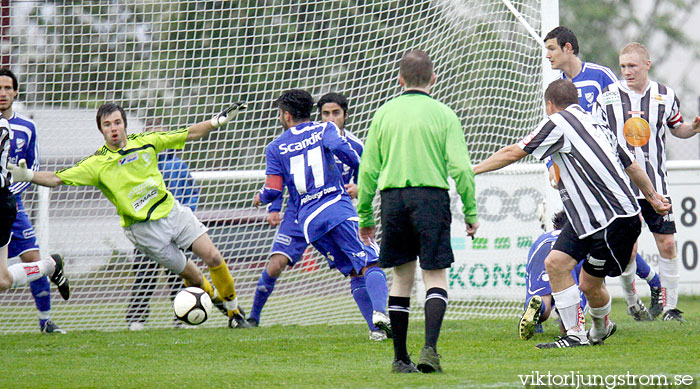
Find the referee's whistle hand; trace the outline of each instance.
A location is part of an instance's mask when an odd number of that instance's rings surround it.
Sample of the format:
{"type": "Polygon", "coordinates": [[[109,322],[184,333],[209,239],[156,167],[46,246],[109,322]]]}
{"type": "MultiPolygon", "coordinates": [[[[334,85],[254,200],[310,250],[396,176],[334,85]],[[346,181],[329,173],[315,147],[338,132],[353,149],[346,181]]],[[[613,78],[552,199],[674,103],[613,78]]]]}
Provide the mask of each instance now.
{"type": "Polygon", "coordinates": [[[466,223],[466,227],[467,235],[473,238],[475,235],[480,225],[479,222],[475,222],[477,223],[469,224],[471,223],[466,223]]]}

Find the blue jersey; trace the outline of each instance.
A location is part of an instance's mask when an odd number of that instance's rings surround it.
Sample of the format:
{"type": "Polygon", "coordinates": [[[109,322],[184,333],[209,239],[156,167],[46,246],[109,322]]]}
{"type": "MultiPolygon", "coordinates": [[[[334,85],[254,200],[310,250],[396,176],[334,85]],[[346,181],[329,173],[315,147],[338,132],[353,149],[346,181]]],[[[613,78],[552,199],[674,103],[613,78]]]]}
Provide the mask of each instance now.
{"type": "MultiPolygon", "coordinates": [[[[38,147],[36,139],[36,130],[34,122],[25,116],[15,112],[9,120],[12,135],[11,138],[9,158],[9,163],[17,164],[19,160],[24,159],[29,169],[35,171],[39,171],[39,156],[38,147]]],[[[15,196],[18,207],[23,208],[20,195],[31,183],[29,182],[16,182],[11,185],[9,189],[15,196]]]]}
{"type": "MultiPolygon", "coordinates": [[[[351,166],[344,163],[336,156],[335,158],[336,164],[341,173],[344,184],[348,184],[352,182],[357,183],[357,176],[360,169],[353,169],[351,166]]],[[[363,142],[348,130],[345,130],[344,138],[348,141],[354,150],[361,156],[364,146],[363,142]]],[[[287,209],[285,215],[286,220],[289,214],[292,219],[296,219],[296,207],[289,196],[287,203],[287,209]]],[[[282,207],[282,202],[283,198],[279,197],[271,203],[268,208],[268,212],[280,212],[282,207]]]]}
{"type": "MultiPolygon", "coordinates": [[[[343,181],[346,184],[353,183],[357,184],[358,178],[359,169],[353,169],[351,166],[344,163],[336,156],[336,164],[342,175],[343,181]]],[[[357,154],[361,156],[363,151],[364,145],[362,141],[348,130],[345,130],[345,138],[350,144],[357,154]]]]}
{"type": "MultiPolygon", "coordinates": [[[[307,122],[288,129],[279,137],[268,145],[266,149],[267,175],[274,175],[282,177],[290,197],[290,201],[296,209],[296,218],[302,229],[308,242],[313,242],[345,220],[357,218],[357,214],[352,204],[350,197],[345,190],[342,175],[335,162],[336,157],[356,171],[359,167],[360,156],[340,133],[338,127],[332,122],[319,123],[307,122]]],[[[283,195],[281,191],[265,189],[261,192],[260,198],[263,203],[270,203],[283,195]]]]}
{"type": "MultiPolygon", "coordinates": [[[[578,90],[579,105],[586,111],[590,113],[599,94],[609,85],[617,81],[616,77],[612,70],[606,67],[592,63],[586,62],[582,62],[582,71],[571,80],[578,90]]],[[[561,78],[566,80],[566,75],[562,72],[561,78]]]]}
{"type": "Polygon", "coordinates": [[[165,150],[158,155],[158,168],[162,175],[167,188],[178,202],[184,206],[191,208],[194,211],[197,205],[199,196],[199,189],[196,185],[189,171],[186,163],[176,156],[176,152],[172,150],[165,150]]]}

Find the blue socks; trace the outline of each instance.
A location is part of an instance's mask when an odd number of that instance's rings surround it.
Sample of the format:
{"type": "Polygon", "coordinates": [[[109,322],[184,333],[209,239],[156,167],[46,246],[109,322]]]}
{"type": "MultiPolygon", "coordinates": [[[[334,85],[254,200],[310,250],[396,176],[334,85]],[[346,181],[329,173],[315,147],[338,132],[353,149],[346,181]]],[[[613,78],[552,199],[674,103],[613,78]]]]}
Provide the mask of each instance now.
{"type": "Polygon", "coordinates": [[[661,287],[660,280],[658,274],[654,273],[650,281],[649,276],[653,270],[651,268],[643,259],[638,253],[636,259],[637,270],[636,273],[640,278],[647,280],[650,287],[661,287]]]}
{"type": "Polygon", "coordinates": [[[370,330],[373,331],[377,331],[378,329],[372,322],[373,309],[371,300],[367,291],[364,277],[361,276],[357,277],[352,277],[350,281],[351,292],[360,311],[363,317],[366,321],[370,330]]]}
{"type": "Polygon", "coordinates": [[[30,289],[35,301],[35,304],[39,312],[39,318],[40,326],[42,329],[46,321],[48,321],[51,307],[50,296],[50,285],[48,277],[44,276],[30,283],[30,289]]]}
{"type": "Polygon", "coordinates": [[[387,313],[386,308],[388,296],[388,289],[385,274],[381,268],[375,266],[369,268],[364,272],[364,276],[367,293],[371,301],[373,310],[382,312],[383,313],[387,313]]]}
{"type": "Polygon", "coordinates": [[[253,304],[249,317],[257,321],[259,324],[261,312],[268,298],[274,289],[277,278],[273,278],[267,274],[266,268],[264,269],[258,281],[253,304]]]}

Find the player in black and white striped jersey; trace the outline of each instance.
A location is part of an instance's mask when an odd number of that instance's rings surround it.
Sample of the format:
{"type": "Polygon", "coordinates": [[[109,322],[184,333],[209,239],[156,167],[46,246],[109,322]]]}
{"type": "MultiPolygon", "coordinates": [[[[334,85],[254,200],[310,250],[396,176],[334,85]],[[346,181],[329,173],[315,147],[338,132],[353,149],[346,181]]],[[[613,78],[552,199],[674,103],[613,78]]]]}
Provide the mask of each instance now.
{"type": "MultiPolygon", "coordinates": [[[[621,72],[624,79],[608,86],[598,98],[593,110],[593,115],[598,121],[607,125],[612,130],[620,144],[631,152],[636,160],[642,165],[653,184],[656,191],[669,199],[667,181],[665,139],[668,132],[679,138],[688,138],[700,131],[700,117],[696,116],[692,124],[683,122],[679,100],[673,89],[649,79],[648,74],[651,64],[648,50],[640,43],[630,43],[623,48],[619,57],[621,72]]],[[[652,291],[652,303],[649,310],[653,318],[660,314],[663,306],[663,320],[677,320],[683,322],[682,312],[677,309],[679,271],[674,236],[676,229],[672,212],[665,216],[661,216],[655,213],[634,184],[632,188],[642,208],[642,214],[654,237],[660,254],[659,273],[662,289],[656,292],[652,291]]]]}
{"type": "Polygon", "coordinates": [[[566,211],[568,220],[552,250],[545,260],[545,264],[554,298],[567,334],[554,342],[537,344],[537,348],[559,348],[600,344],[617,330],[615,324],[609,320],[611,299],[604,282],[605,276],[619,276],[627,266],[632,256],[635,243],[640,232],[639,207],[632,192],[627,175],[639,187],[657,212],[666,214],[671,207],[667,200],[657,193],[644,171],[628,152],[617,144],[606,127],[594,123],[592,117],[578,105],[577,90],[569,80],[555,80],[545,91],[546,110],[549,117],[541,122],[535,130],[519,142],[503,148],[473,168],[476,174],[499,169],[530,154],[542,159],[551,156],[560,168],[559,192],[566,211]],[[587,297],[593,324],[587,337],[578,288],[570,272],[578,262],[573,258],[586,258],[580,276],[580,288],[587,297]]]}
{"type": "Polygon", "coordinates": [[[44,276],[49,276],[56,285],[69,291],[69,284],[63,273],[63,265],[61,257],[42,259],[36,262],[20,263],[7,267],[8,249],[13,225],[17,212],[15,197],[8,188],[12,182],[8,169],[11,136],[10,125],[6,118],[0,113],[0,291],[26,285],[35,280],[44,276]]]}

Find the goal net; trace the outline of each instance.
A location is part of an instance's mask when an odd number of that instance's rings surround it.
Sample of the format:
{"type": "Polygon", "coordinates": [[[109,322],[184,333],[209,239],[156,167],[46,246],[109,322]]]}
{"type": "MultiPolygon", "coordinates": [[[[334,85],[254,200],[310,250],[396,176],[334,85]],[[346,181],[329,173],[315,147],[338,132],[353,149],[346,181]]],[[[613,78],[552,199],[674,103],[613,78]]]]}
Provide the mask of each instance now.
{"type": "MultiPolygon", "coordinates": [[[[265,222],[266,210],[251,207],[254,194],[264,181],[264,147],[282,132],[273,100],[290,88],[304,88],[316,98],[329,91],[344,93],[350,100],[348,129],[363,139],[376,108],[401,92],[397,79],[399,58],[406,52],[419,47],[433,57],[437,79],[432,95],[455,110],[461,119],[473,162],[481,161],[500,147],[517,141],[542,119],[542,48],[532,31],[541,36],[540,1],[465,0],[375,1],[226,1],[136,0],[132,1],[12,2],[10,27],[3,38],[11,45],[2,55],[21,82],[14,110],[36,121],[42,170],[55,170],[73,165],[105,143],[95,124],[95,109],[104,102],[116,102],[127,110],[129,134],[161,128],[176,129],[204,120],[233,101],[246,101],[250,107],[224,129],[212,132],[206,139],[189,143],[178,155],[190,166],[200,191],[196,211],[233,272],[241,307],[250,310],[258,278],[266,263],[275,231],[265,222]]],[[[152,270],[145,280],[137,276],[142,265],[122,231],[114,208],[96,188],[61,186],[50,190],[32,186],[22,195],[44,256],[63,253],[73,297],[65,303],[52,288],[52,319],[68,330],[126,330],[126,312],[135,290],[150,290],[148,328],[174,326],[169,295],[183,286],[170,284],[164,269],[152,270]]],[[[476,182],[482,226],[478,239],[468,240],[458,224],[452,238],[457,260],[450,274],[448,318],[464,318],[473,315],[516,315],[524,297],[524,264],[528,245],[540,232],[533,210],[540,198],[540,167],[519,169],[476,182]]],[[[314,250],[308,250],[297,266],[284,272],[262,313],[261,324],[364,323],[350,292],[349,280],[332,270],[314,250]]],[[[37,331],[37,317],[29,287],[0,293],[0,333],[37,331]]],[[[415,317],[421,317],[423,296],[419,293],[413,298],[415,317]]],[[[216,314],[205,326],[224,326],[226,318],[216,314]]],[[[455,219],[460,219],[460,204],[454,199],[455,219]]]]}

